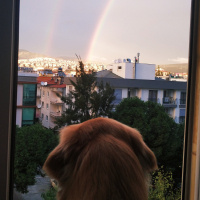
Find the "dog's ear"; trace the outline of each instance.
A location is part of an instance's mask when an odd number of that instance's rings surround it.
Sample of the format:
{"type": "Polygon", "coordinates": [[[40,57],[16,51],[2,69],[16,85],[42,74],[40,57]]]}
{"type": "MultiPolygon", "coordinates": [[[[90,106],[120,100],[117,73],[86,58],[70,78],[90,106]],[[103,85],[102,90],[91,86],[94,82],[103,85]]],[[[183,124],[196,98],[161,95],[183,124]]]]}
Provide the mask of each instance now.
{"type": "Polygon", "coordinates": [[[157,167],[157,162],[156,158],[154,154],[151,150],[145,143],[143,139],[141,134],[136,129],[132,129],[130,132],[130,129],[129,129],[131,137],[131,145],[134,151],[138,157],[143,168],[147,172],[151,172],[159,167],[157,167]]]}
{"type": "Polygon", "coordinates": [[[73,169],[73,164],[74,164],[73,160],[75,159],[76,155],[75,155],[77,151],[76,146],[76,142],[72,137],[77,127],[77,125],[72,125],[74,126],[70,126],[61,130],[60,135],[60,141],[58,146],[50,153],[45,162],[43,166],[44,171],[50,176],[55,179],[58,180],[62,180],[61,176],[66,178],[69,176],[73,169]]]}

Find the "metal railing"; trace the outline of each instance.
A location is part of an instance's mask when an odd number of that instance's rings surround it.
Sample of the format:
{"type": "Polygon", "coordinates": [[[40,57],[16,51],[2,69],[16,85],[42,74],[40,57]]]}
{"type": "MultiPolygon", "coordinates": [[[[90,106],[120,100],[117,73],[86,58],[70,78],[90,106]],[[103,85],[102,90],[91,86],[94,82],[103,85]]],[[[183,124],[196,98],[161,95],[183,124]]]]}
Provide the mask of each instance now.
{"type": "Polygon", "coordinates": [[[163,100],[163,104],[172,104],[176,105],[177,103],[177,99],[175,99],[171,97],[164,97],[163,100]]]}

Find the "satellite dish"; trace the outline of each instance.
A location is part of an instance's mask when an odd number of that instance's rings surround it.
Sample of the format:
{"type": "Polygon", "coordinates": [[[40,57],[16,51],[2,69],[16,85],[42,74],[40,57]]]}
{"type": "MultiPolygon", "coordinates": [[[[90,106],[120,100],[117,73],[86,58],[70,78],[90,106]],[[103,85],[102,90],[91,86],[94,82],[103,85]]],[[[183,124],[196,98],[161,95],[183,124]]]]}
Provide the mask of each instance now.
{"type": "Polygon", "coordinates": [[[39,110],[41,108],[41,104],[38,104],[37,107],[39,110]]]}
{"type": "Polygon", "coordinates": [[[44,82],[41,82],[41,85],[44,86],[44,82]]]}
{"type": "Polygon", "coordinates": [[[45,87],[47,84],[47,82],[44,82],[45,87]]]}

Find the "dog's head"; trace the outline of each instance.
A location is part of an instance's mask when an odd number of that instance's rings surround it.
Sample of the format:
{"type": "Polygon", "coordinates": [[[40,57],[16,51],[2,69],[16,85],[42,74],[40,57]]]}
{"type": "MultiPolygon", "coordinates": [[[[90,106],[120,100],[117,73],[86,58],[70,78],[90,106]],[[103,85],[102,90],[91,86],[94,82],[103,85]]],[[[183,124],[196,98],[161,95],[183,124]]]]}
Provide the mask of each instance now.
{"type": "Polygon", "coordinates": [[[112,119],[104,118],[96,118],[77,125],[71,125],[61,130],[60,137],[60,144],[51,152],[46,161],[43,168],[51,177],[57,180],[61,189],[58,195],[58,199],[62,200],[67,199],[74,200],[83,199],[87,200],[114,199],[133,199],[142,200],[147,199],[147,174],[157,168],[157,164],[156,159],[153,153],[144,142],[140,133],[135,129],[131,128],[112,119]]]}

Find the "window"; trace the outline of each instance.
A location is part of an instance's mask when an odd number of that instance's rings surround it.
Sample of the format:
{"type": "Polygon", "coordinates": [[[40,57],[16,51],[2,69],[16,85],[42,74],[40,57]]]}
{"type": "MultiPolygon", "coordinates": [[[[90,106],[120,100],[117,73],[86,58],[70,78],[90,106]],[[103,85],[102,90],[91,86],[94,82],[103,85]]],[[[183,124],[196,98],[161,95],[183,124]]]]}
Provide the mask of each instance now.
{"type": "Polygon", "coordinates": [[[42,112],[41,116],[42,120],[44,118],[44,114],[42,112]]]}
{"type": "Polygon", "coordinates": [[[35,124],[34,123],[35,113],[35,109],[33,108],[23,108],[22,113],[22,126],[29,125],[35,124]]]}
{"type": "Polygon", "coordinates": [[[47,102],[46,107],[47,110],[49,108],[49,104],[47,102]]]}
{"type": "Polygon", "coordinates": [[[157,90],[149,90],[149,96],[148,101],[157,102],[157,90]]]}
{"type": "Polygon", "coordinates": [[[114,104],[119,104],[122,100],[122,89],[115,89],[114,96],[115,94],[116,99],[114,100],[114,104]]]}
{"type": "Polygon", "coordinates": [[[44,108],[44,102],[42,100],[42,108],[44,108]]]}
{"type": "Polygon", "coordinates": [[[45,91],[43,89],[42,93],[43,97],[45,95],[45,91]]]}
{"type": "Polygon", "coordinates": [[[118,69],[122,69],[122,66],[118,66],[118,69]]]}
{"type": "Polygon", "coordinates": [[[49,92],[48,90],[47,95],[49,98],[49,92]]]}
{"type": "MultiPolygon", "coordinates": [[[[1,77],[6,77],[7,79],[1,79],[1,90],[3,91],[4,97],[1,101],[4,106],[1,109],[1,113],[7,113],[1,121],[1,126],[4,133],[0,138],[1,143],[0,147],[1,155],[0,166],[1,178],[0,199],[8,199],[10,191],[12,195],[11,189],[9,192],[9,171],[10,155],[12,155],[13,151],[8,151],[10,147],[10,135],[10,121],[9,119],[13,118],[14,113],[10,104],[12,99],[14,102],[15,97],[12,93],[12,88],[14,88],[14,84],[12,86],[12,82],[15,83],[16,85],[16,77],[12,75],[15,73],[15,69],[12,65],[17,61],[13,57],[17,51],[17,46],[15,42],[18,34],[18,21],[17,23],[18,15],[18,1],[2,1],[0,7],[1,11],[7,10],[5,12],[1,12],[3,19],[9,19],[7,20],[2,20],[1,27],[4,32],[0,33],[2,40],[1,51],[1,55],[5,55],[1,61],[3,66],[9,66],[1,72],[1,77]],[[14,18],[12,14],[17,14],[14,18]],[[5,80],[8,84],[5,84],[5,80]],[[10,62],[14,60],[15,62],[10,62]],[[11,85],[11,88],[8,87],[11,85]]],[[[198,48],[194,48],[197,43],[197,37],[199,37],[197,26],[195,18],[198,19],[199,9],[197,5],[200,1],[194,0],[192,8],[191,35],[191,45],[190,52],[191,58],[195,64],[197,57],[196,59],[195,54],[200,51],[198,48]],[[191,56],[194,55],[194,57],[191,56]]],[[[194,191],[196,187],[193,183],[192,179],[184,182],[183,193],[183,199],[187,200],[194,191]]],[[[189,82],[189,89],[195,88],[195,84],[198,88],[198,86],[196,81],[200,80],[199,74],[194,72],[199,69],[199,65],[191,64],[190,67],[195,70],[190,73],[191,80],[194,80],[192,84],[189,82]],[[196,80],[195,77],[199,77],[196,80]]],[[[188,153],[189,156],[186,156],[186,164],[189,163],[186,168],[185,164],[185,170],[188,169],[184,174],[184,178],[187,173],[187,180],[191,178],[189,174],[191,171],[195,173],[196,172],[192,169],[189,173],[189,169],[191,169],[192,162],[190,162],[192,155],[189,154],[190,149],[192,148],[185,148],[188,153]]],[[[191,109],[191,103],[196,107],[199,101],[198,102],[197,98],[195,103],[193,99],[199,97],[195,97],[195,92],[191,94],[189,100],[191,101],[188,107],[189,111],[195,109],[191,109]]],[[[186,126],[191,125],[197,123],[193,119],[194,113],[188,112],[188,121],[186,126]]],[[[193,130],[187,131],[191,134],[186,134],[186,147],[187,147],[191,140],[187,140],[189,137],[193,138],[193,130]]],[[[198,110],[197,114],[195,119],[199,120],[198,110]]],[[[194,132],[194,133],[198,133],[199,129],[194,132]]],[[[198,176],[195,177],[198,178],[198,176]]]]}
{"type": "Polygon", "coordinates": [[[28,106],[32,105],[36,105],[36,84],[24,84],[23,87],[23,105],[28,106]]]}
{"type": "Polygon", "coordinates": [[[186,104],[186,92],[181,92],[180,104],[186,104]]]}
{"type": "Polygon", "coordinates": [[[69,86],[69,91],[72,91],[72,86],[69,86]]]}
{"type": "Polygon", "coordinates": [[[46,115],[46,121],[48,121],[48,115],[46,115]]]}

